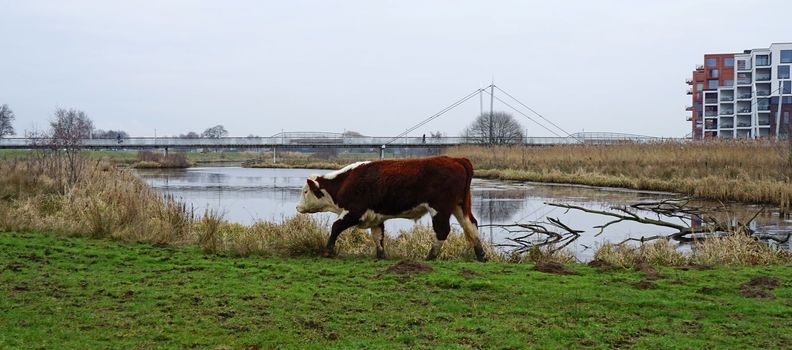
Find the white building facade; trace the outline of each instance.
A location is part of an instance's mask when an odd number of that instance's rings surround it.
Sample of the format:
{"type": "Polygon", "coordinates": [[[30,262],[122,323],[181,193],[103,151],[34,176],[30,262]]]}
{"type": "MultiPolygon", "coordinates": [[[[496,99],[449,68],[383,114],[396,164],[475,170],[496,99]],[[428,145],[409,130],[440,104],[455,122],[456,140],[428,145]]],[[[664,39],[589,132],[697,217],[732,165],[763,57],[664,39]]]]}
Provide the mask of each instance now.
{"type": "MultiPolygon", "coordinates": [[[[787,138],[790,133],[790,112],[792,112],[792,80],[789,73],[792,68],[792,43],[774,43],[768,48],[746,50],[742,53],[734,54],[732,60],[727,63],[733,67],[733,76],[720,78],[718,86],[708,86],[703,91],[703,118],[701,138],[745,139],[750,138],[787,138]]],[[[722,60],[731,60],[727,57],[722,60]]]]}

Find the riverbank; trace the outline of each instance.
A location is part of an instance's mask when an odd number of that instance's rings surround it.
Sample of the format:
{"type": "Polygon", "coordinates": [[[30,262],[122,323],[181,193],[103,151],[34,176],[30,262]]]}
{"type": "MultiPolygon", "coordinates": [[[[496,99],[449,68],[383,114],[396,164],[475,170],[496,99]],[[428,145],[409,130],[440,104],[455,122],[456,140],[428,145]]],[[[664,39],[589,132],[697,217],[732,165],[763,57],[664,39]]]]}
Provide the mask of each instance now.
{"type": "MultiPolygon", "coordinates": [[[[33,161],[0,162],[0,231],[42,231],[64,236],[78,236],[179,246],[188,245],[201,247],[205,252],[242,256],[285,257],[320,256],[329,235],[328,223],[305,215],[286,217],[277,222],[258,221],[248,225],[230,222],[214,211],[196,213],[192,207],[178,201],[171,195],[164,196],[149,186],[132,172],[107,163],[84,159],[73,165],[65,159],[53,158],[33,161]],[[79,172],[70,175],[70,168],[79,172]]],[[[612,265],[627,267],[648,263],[656,265],[679,266],[690,264],[723,265],[764,265],[787,264],[792,261],[792,254],[755,240],[736,230],[721,237],[710,237],[692,242],[691,250],[683,255],[666,239],[638,245],[614,246],[607,242],[596,243],[593,258],[605,261],[612,265]]],[[[386,256],[390,259],[421,259],[433,241],[434,233],[429,225],[412,225],[385,238],[386,256]]],[[[484,243],[489,260],[516,263],[575,261],[575,256],[568,250],[547,246],[517,253],[496,249],[493,245],[484,243]]],[[[365,230],[350,230],[340,236],[337,246],[338,254],[345,257],[373,257],[374,246],[365,230]]],[[[453,228],[438,258],[442,260],[472,260],[472,253],[460,231],[453,228]]]]}
{"type": "Polygon", "coordinates": [[[695,268],[646,270],[602,269],[573,264],[553,271],[563,274],[536,271],[534,265],[448,261],[414,264],[354,258],[233,258],[204,254],[194,247],[169,248],[82,238],[67,238],[39,233],[0,232],[0,315],[0,348],[9,348],[311,348],[382,348],[405,347],[434,348],[584,348],[790,348],[792,335],[780,330],[792,328],[792,266],[695,268]]]}
{"type": "Polygon", "coordinates": [[[446,155],[469,158],[476,168],[476,177],[510,180],[576,184],[681,193],[705,199],[776,205],[783,210],[792,210],[792,156],[789,143],[783,142],[760,141],[740,142],[729,142],[632,144],[606,145],[573,145],[538,147],[510,146],[462,146],[449,149],[446,155]]]}
{"type": "MultiPolygon", "coordinates": [[[[182,168],[194,166],[198,164],[215,164],[219,165],[228,164],[238,164],[260,158],[262,154],[255,152],[234,151],[218,152],[171,152],[170,155],[176,155],[185,159],[185,163],[177,165],[163,164],[152,164],[163,162],[141,159],[141,152],[135,151],[111,150],[85,150],[80,153],[85,158],[99,161],[103,161],[119,165],[130,166],[142,168],[182,168]]],[[[0,150],[0,160],[21,160],[30,158],[36,156],[36,152],[28,150],[0,150]]],[[[150,154],[164,155],[164,153],[156,152],[142,152],[150,154]]]]}

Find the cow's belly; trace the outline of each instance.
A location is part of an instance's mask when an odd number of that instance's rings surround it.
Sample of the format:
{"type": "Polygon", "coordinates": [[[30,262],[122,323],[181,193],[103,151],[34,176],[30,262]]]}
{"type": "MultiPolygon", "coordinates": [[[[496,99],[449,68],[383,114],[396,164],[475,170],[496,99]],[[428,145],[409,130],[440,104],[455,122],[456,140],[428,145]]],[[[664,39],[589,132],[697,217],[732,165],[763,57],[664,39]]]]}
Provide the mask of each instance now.
{"type": "Polygon", "coordinates": [[[398,218],[416,220],[416,221],[428,213],[432,216],[436,215],[436,210],[432,208],[426,203],[423,203],[415,207],[397,214],[382,214],[370,209],[363,214],[358,225],[359,228],[368,228],[377,227],[386,220],[398,218]]]}

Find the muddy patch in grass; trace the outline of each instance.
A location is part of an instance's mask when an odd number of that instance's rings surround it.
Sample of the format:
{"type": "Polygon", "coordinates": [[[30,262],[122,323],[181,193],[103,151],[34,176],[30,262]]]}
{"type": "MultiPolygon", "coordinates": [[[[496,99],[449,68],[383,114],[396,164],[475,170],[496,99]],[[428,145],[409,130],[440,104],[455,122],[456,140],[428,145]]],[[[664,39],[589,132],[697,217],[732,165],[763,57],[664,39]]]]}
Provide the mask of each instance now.
{"type": "Polygon", "coordinates": [[[421,263],[413,261],[401,261],[396,264],[388,268],[383,272],[387,273],[404,274],[409,274],[425,272],[431,272],[434,270],[431,266],[421,263]]]}
{"type": "Polygon", "coordinates": [[[632,285],[635,287],[639,289],[653,289],[657,288],[657,284],[651,280],[647,279],[644,279],[632,285]]]}
{"type": "Polygon", "coordinates": [[[476,272],[466,268],[461,271],[460,270],[460,275],[465,278],[468,279],[470,279],[476,277],[481,276],[481,273],[476,272]]]}
{"type": "Polygon", "coordinates": [[[664,278],[665,276],[657,271],[654,267],[646,263],[640,263],[635,266],[635,271],[641,272],[645,274],[645,280],[653,281],[664,278]]]}
{"type": "Polygon", "coordinates": [[[597,259],[590,261],[587,265],[590,267],[606,270],[612,269],[613,265],[606,261],[598,259],[597,259]]]}
{"type": "Polygon", "coordinates": [[[708,270],[712,269],[712,266],[708,265],[696,264],[690,264],[678,267],[678,269],[683,271],[696,270],[708,270]]]}
{"type": "Polygon", "coordinates": [[[767,299],[773,299],[775,296],[770,292],[774,289],[780,286],[780,279],[773,277],[761,276],[752,278],[750,281],[741,284],[740,294],[745,297],[767,299]]]}
{"type": "Polygon", "coordinates": [[[575,271],[570,269],[564,265],[556,262],[547,262],[545,263],[538,263],[534,266],[534,270],[541,272],[554,274],[565,275],[575,275],[579,274],[575,271]]]}

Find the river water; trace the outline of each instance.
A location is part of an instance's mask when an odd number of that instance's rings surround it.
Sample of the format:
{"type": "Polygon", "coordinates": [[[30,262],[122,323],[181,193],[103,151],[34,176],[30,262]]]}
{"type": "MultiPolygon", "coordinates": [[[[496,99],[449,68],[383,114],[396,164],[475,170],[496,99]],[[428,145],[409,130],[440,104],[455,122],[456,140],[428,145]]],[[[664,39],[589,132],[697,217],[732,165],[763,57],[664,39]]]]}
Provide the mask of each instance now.
{"type": "MultiPolygon", "coordinates": [[[[561,203],[602,210],[648,201],[654,201],[675,197],[670,193],[643,192],[569,185],[558,185],[474,179],[472,186],[473,211],[480,224],[482,239],[498,244],[510,244],[509,238],[524,236],[519,232],[510,232],[502,228],[486,225],[540,222],[547,222],[549,218],[556,218],[571,228],[585,232],[567,246],[581,261],[590,260],[596,246],[606,241],[618,242],[630,237],[636,238],[674,232],[674,229],[629,222],[623,222],[610,226],[600,235],[594,226],[605,224],[612,219],[604,216],[550,206],[545,203],[561,203]]],[[[297,214],[295,208],[306,178],[311,174],[321,174],[327,171],[304,169],[256,169],[236,167],[200,167],[187,169],[141,170],[137,173],[152,187],[164,193],[170,194],[193,207],[198,214],[207,209],[217,210],[229,221],[248,224],[258,221],[278,221],[297,214]]],[[[778,214],[777,210],[766,208],[750,226],[759,232],[782,235],[792,231],[792,218],[778,214]]],[[[727,213],[720,213],[725,217],[745,221],[762,208],[754,205],[731,204],[727,213]]],[[[386,233],[396,236],[400,230],[414,226],[414,221],[400,219],[386,221],[386,233]]],[[[664,220],[690,225],[692,220],[660,216],[664,220]]],[[[335,213],[313,214],[330,224],[334,218],[335,213]]],[[[529,236],[532,242],[544,241],[548,236],[529,236]]],[[[647,217],[658,218],[657,214],[649,212],[638,212],[647,217]]],[[[715,205],[715,203],[699,202],[695,205],[715,205]]],[[[426,217],[419,222],[428,224],[430,220],[426,217]]],[[[792,248],[792,243],[785,243],[785,248],[792,248]]],[[[690,249],[681,243],[680,249],[690,249]]],[[[458,226],[453,218],[452,225],[458,226]]]]}

